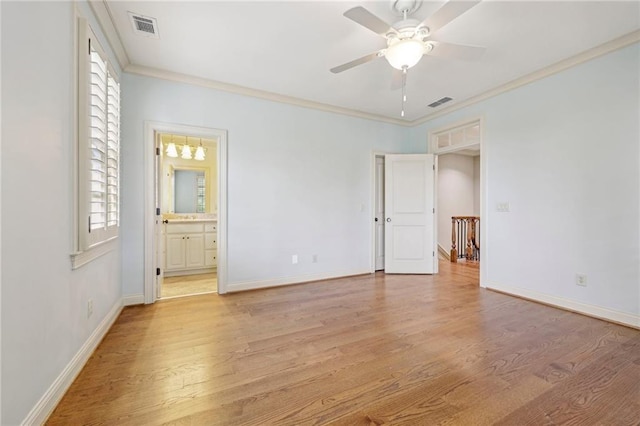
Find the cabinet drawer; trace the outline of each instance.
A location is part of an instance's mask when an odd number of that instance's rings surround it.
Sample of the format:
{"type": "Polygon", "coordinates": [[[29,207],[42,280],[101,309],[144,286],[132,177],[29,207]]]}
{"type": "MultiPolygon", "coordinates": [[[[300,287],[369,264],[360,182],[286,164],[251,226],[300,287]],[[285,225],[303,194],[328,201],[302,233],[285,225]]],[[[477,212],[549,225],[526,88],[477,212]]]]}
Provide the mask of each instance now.
{"type": "Polygon", "coordinates": [[[217,234],[205,234],[205,249],[217,249],[217,234]]]}
{"type": "Polygon", "coordinates": [[[200,223],[186,224],[171,224],[167,224],[166,232],[169,234],[182,233],[203,233],[204,224],[200,223]]]}
{"type": "Polygon", "coordinates": [[[204,232],[209,233],[216,233],[217,231],[217,224],[215,223],[206,223],[204,226],[205,229],[204,232]]]}
{"type": "Polygon", "coordinates": [[[217,250],[205,250],[205,266],[209,267],[213,267],[217,266],[217,250]]]}

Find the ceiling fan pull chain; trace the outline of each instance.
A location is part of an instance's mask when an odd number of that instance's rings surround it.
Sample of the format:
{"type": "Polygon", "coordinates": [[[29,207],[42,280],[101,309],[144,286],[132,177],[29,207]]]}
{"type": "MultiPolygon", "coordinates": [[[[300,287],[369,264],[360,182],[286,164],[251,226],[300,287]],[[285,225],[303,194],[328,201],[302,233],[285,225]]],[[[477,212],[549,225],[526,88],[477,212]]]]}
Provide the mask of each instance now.
{"type": "Polygon", "coordinates": [[[404,113],[406,98],[406,80],[408,71],[408,67],[404,66],[402,69],[402,102],[401,117],[404,117],[404,113]]]}

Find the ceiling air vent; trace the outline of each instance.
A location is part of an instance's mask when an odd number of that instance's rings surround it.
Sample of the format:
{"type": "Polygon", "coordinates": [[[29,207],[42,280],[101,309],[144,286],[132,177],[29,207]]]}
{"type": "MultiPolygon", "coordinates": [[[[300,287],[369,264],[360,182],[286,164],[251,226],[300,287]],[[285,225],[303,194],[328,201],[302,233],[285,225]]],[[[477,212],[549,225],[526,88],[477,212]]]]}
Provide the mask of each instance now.
{"type": "Polygon", "coordinates": [[[443,104],[452,100],[452,98],[448,97],[444,97],[428,105],[430,107],[435,108],[443,104]]]}
{"type": "Polygon", "coordinates": [[[147,37],[155,38],[159,38],[157,22],[155,18],[145,16],[129,12],[129,16],[133,26],[134,31],[137,35],[141,35],[147,37]]]}

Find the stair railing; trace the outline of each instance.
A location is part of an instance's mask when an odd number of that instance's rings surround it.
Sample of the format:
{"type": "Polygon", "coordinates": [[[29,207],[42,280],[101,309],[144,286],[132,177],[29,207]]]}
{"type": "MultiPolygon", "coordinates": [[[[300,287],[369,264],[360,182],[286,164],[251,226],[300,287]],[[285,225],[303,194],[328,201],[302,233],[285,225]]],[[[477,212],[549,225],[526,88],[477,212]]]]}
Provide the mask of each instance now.
{"type": "Polygon", "coordinates": [[[450,261],[455,263],[460,259],[464,259],[468,261],[480,261],[480,228],[479,224],[480,216],[452,216],[452,245],[450,253],[450,261]]]}

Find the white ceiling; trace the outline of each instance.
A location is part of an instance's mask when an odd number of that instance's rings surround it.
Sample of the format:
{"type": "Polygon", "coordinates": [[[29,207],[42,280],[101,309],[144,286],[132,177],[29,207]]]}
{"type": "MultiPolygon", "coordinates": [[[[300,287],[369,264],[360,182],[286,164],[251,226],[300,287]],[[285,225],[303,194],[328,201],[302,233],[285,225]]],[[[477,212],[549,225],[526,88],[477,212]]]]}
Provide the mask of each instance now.
{"type": "MultiPolygon", "coordinates": [[[[401,94],[399,90],[391,90],[392,67],[382,58],[338,74],[330,73],[329,69],[385,47],[385,39],[341,15],[348,9],[360,5],[390,24],[397,21],[388,1],[256,1],[209,2],[159,1],[106,1],[107,7],[130,64],[178,73],[400,120],[401,94]],[[134,33],[128,12],[157,18],[160,39],[143,37],[134,33]]],[[[640,1],[502,1],[484,0],[433,35],[434,40],[487,47],[484,55],[477,63],[426,56],[408,74],[407,89],[408,97],[405,120],[416,120],[438,111],[426,106],[446,95],[454,99],[440,109],[476,96],[533,72],[640,29],[640,1]]],[[[443,5],[443,1],[425,1],[412,17],[423,20],[443,5]]]]}

